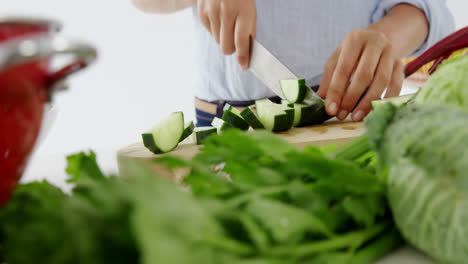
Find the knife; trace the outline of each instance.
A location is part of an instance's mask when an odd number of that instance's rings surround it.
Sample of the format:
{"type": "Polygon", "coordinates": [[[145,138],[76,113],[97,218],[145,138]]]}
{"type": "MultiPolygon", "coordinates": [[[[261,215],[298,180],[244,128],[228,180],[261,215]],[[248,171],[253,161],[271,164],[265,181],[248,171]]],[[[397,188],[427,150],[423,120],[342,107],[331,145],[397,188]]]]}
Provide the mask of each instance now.
{"type": "MultiPolygon", "coordinates": [[[[298,79],[300,78],[296,75],[281,62],[269,51],[261,44],[257,41],[253,39],[252,45],[252,49],[250,63],[250,71],[261,81],[277,95],[284,100],[284,96],[280,85],[280,80],[289,80],[298,79]]],[[[323,74],[318,75],[305,81],[307,84],[317,87],[320,83],[321,78],[323,74]]],[[[307,86],[309,89],[309,95],[324,100],[316,94],[314,90],[307,86]]]]}

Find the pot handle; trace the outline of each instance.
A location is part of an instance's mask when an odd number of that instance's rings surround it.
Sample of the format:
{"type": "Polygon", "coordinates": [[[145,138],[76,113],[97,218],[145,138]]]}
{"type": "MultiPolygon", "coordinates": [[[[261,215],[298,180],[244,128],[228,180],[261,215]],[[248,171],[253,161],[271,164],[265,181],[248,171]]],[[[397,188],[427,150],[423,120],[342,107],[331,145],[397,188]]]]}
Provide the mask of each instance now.
{"type": "Polygon", "coordinates": [[[96,60],[97,52],[95,48],[87,44],[58,36],[51,36],[48,34],[44,34],[38,36],[12,41],[0,46],[0,69],[15,64],[24,63],[30,61],[51,58],[57,55],[64,54],[72,55],[74,57],[71,63],[48,75],[47,80],[49,87],[56,86],[68,76],[86,67],[96,60]]]}
{"type": "Polygon", "coordinates": [[[69,76],[85,68],[95,60],[97,56],[97,53],[95,48],[85,44],[72,41],[63,42],[64,39],[61,39],[60,47],[54,50],[54,54],[70,54],[74,56],[74,58],[72,62],[58,70],[49,74],[48,77],[48,83],[49,87],[53,87],[56,89],[62,82],[65,79],[69,76]]]}

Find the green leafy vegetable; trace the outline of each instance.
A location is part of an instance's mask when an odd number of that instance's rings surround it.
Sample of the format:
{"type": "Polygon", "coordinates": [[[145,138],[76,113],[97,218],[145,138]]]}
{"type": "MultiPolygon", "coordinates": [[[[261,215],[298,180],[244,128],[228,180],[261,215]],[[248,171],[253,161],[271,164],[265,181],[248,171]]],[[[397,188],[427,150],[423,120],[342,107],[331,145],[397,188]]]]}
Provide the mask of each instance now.
{"type": "Polygon", "coordinates": [[[466,109],[468,105],[468,80],[467,76],[468,68],[468,56],[464,56],[460,57],[456,57],[443,62],[436,71],[431,76],[418,93],[414,101],[419,104],[428,104],[447,105],[460,106],[466,109]]]}
{"type": "MultiPolygon", "coordinates": [[[[272,134],[263,131],[247,134],[237,131],[227,131],[221,135],[209,138],[199,154],[193,160],[182,164],[191,168],[191,173],[183,180],[192,190],[195,196],[204,199],[217,199],[226,206],[215,209],[219,215],[230,215],[233,210],[244,217],[234,218],[240,228],[238,232],[248,235],[238,238],[257,247],[257,257],[268,256],[284,247],[283,253],[274,257],[283,259],[288,263],[311,261],[319,254],[326,253],[319,250],[309,254],[290,249],[313,243],[328,245],[340,245],[326,250],[335,250],[338,255],[344,252],[350,257],[360,250],[361,245],[379,236],[386,228],[377,231],[356,245],[357,236],[348,237],[350,232],[368,228],[372,230],[390,218],[385,199],[384,184],[373,175],[352,161],[347,161],[331,158],[319,149],[314,147],[307,147],[303,152],[298,150],[272,134]],[[226,177],[231,180],[222,183],[226,177]]],[[[182,165],[178,159],[163,158],[158,161],[170,165],[182,165]]]]}
{"type": "MultiPolygon", "coordinates": [[[[468,149],[466,145],[468,141],[468,114],[455,107],[427,105],[403,107],[397,110],[390,107],[382,107],[367,120],[368,126],[374,128],[368,133],[377,133],[374,131],[385,131],[382,137],[371,137],[382,166],[380,171],[388,176],[388,197],[398,227],[407,240],[442,263],[464,263],[468,258],[468,228],[466,224],[468,220],[468,149]],[[379,118],[384,115],[392,116],[391,122],[384,122],[379,118]]],[[[446,65],[442,70],[450,65],[446,65]]]]}
{"type": "MultiPolygon", "coordinates": [[[[171,167],[189,167],[190,173],[183,182],[192,191],[186,191],[151,174],[144,165],[137,162],[128,162],[122,165],[133,176],[126,181],[115,176],[104,175],[97,164],[95,153],[81,153],[67,157],[69,180],[74,185],[70,195],[45,182],[20,185],[9,204],[0,212],[0,252],[2,261],[15,264],[38,263],[140,263],[144,264],[169,263],[250,263],[254,264],[295,263],[315,263],[339,260],[343,263],[350,263],[355,258],[364,259],[363,263],[369,263],[389,252],[380,249],[380,241],[392,227],[391,217],[386,203],[383,182],[354,161],[332,158],[319,149],[311,147],[301,151],[268,132],[249,133],[234,130],[208,138],[200,154],[190,161],[167,157],[156,161],[171,167]]],[[[400,241],[390,240],[382,248],[394,248],[400,241]]]]}

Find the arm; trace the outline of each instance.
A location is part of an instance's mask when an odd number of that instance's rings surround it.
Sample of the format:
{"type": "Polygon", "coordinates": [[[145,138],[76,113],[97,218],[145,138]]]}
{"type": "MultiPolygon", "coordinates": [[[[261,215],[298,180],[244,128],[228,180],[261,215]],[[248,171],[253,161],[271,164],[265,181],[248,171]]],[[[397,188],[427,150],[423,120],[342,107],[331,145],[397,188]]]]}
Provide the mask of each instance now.
{"type": "Polygon", "coordinates": [[[326,108],[329,115],[336,115],[341,121],[351,114],[353,121],[361,121],[371,110],[371,101],[378,99],[388,86],[385,97],[399,96],[404,78],[404,68],[400,58],[416,51],[428,38],[429,26],[425,13],[417,7],[407,4],[399,4],[392,7],[383,19],[365,29],[350,32],[328,61],[325,67],[324,74],[318,94],[326,99],[326,108]],[[365,93],[363,99],[358,103],[359,99],[365,93]]]}
{"type": "Polygon", "coordinates": [[[133,4],[142,11],[152,13],[169,13],[184,9],[193,5],[196,4],[197,0],[132,0],[133,4]]]}
{"type": "Polygon", "coordinates": [[[429,33],[429,24],[423,11],[416,7],[408,4],[401,4],[392,8],[388,14],[380,21],[370,26],[368,29],[383,33],[392,44],[397,55],[401,57],[405,57],[411,54],[421,46],[427,38],[429,33]]]}

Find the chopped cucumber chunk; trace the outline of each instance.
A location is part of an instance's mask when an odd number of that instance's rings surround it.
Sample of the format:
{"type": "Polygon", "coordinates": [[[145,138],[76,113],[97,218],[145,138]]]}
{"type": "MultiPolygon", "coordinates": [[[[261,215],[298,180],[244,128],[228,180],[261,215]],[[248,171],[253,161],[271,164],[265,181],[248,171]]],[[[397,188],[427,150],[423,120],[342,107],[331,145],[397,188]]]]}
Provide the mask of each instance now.
{"type": "Polygon", "coordinates": [[[212,122],[211,125],[216,128],[220,131],[224,131],[230,129],[234,129],[235,127],[231,124],[217,117],[215,117],[212,122]]]}
{"type": "Polygon", "coordinates": [[[246,107],[240,114],[253,129],[263,129],[265,128],[253,111],[248,107],[246,107]]]}
{"type": "Polygon", "coordinates": [[[291,111],[286,112],[284,106],[274,103],[267,99],[265,99],[256,101],[256,108],[259,120],[263,125],[266,129],[274,132],[278,132],[285,131],[291,128],[293,116],[291,115],[291,111]]]}
{"type": "Polygon", "coordinates": [[[184,132],[184,116],[182,112],[176,112],[171,114],[163,120],[157,124],[147,132],[142,134],[143,143],[146,148],[155,154],[166,153],[176,148],[181,139],[184,132]]]}
{"type": "Polygon", "coordinates": [[[192,142],[198,145],[200,145],[210,136],[214,134],[217,134],[217,128],[213,127],[198,127],[196,128],[195,128],[194,132],[190,137],[192,142]]]}
{"type": "Polygon", "coordinates": [[[304,79],[300,79],[298,80],[282,80],[281,79],[280,84],[283,94],[287,100],[291,103],[301,103],[304,99],[306,95],[307,91],[308,87],[307,89],[306,83],[304,79]]]}
{"type": "Polygon", "coordinates": [[[189,121],[191,122],[186,122],[184,127],[184,131],[180,140],[180,142],[181,142],[190,136],[193,132],[195,128],[193,121],[189,121]]]}
{"type": "Polygon", "coordinates": [[[243,130],[248,130],[249,126],[249,125],[243,118],[240,114],[240,113],[237,109],[235,110],[239,113],[237,114],[235,113],[230,110],[228,110],[224,111],[224,113],[222,117],[223,120],[229,123],[235,127],[240,129],[243,130]]]}
{"type": "Polygon", "coordinates": [[[305,112],[301,114],[301,120],[298,126],[305,126],[309,125],[320,124],[332,117],[327,114],[325,107],[325,101],[320,98],[312,97],[306,99],[303,104],[307,105],[311,108],[306,109],[302,109],[300,110],[305,110],[305,112]]]}
{"type": "Polygon", "coordinates": [[[223,110],[224,111],[229,111],[233,112],[233,113],[238,115],[241,116],[240,113],[241,113],[238,109],[233,106],[229,105],[231,104],[226,104],[223,110]]]}

